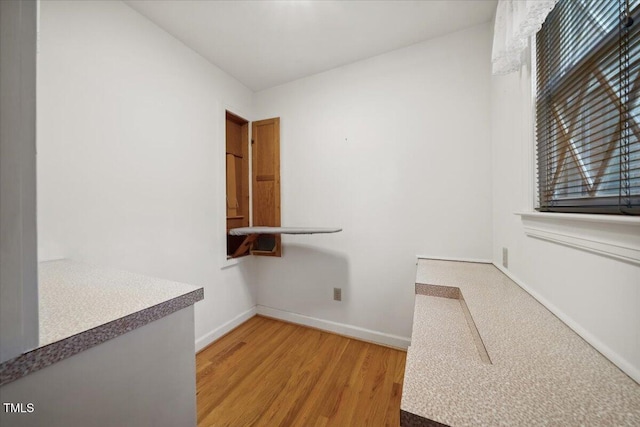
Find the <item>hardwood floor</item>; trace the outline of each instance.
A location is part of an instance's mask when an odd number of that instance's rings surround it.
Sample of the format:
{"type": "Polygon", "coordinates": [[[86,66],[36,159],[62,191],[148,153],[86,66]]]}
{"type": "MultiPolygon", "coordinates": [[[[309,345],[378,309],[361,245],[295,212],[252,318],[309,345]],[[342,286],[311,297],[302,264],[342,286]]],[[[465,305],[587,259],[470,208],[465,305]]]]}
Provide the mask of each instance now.
{"type": "Polygon", "coordinates": [[[198,427],[219,426],[341,426],[399,426],[400,401],[406,354],[405,352],[259,316],[256,316],[199,353],[196,358],[198,427]]]}

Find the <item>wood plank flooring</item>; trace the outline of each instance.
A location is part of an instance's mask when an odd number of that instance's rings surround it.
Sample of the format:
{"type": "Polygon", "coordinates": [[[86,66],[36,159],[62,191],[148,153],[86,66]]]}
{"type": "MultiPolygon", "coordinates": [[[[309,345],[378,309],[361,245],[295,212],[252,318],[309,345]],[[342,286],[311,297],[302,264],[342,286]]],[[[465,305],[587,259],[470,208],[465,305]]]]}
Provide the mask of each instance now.
{"type": "Polygon", "coordinates": [[[199,427],[220,426],[301,426],[308,427],[341,426],[399,426],[400,401],[406,356],[405,352],[259,316],[255,316],[199,353],[196,360],[197,378],[197,411],[199,427]]]}

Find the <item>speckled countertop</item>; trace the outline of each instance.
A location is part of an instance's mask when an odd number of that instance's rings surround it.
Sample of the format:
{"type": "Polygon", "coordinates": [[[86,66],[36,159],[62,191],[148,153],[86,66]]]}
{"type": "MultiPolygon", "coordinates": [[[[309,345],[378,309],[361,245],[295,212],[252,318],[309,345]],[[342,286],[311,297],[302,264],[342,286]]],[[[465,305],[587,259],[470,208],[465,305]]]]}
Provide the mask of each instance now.
{"type": "Polygon", "coordinates": [[[107,323],[197,290],[195,286],[164,280],[124,271],[102,268],[65,260],[58,260],[39,263],[39,309],[40,347],[107,323]]]}
{"type": "Polygon", "coordinates": [[[108,340],[145,325],[195,303],[204,297],[203,288],[123,271],[98,267],[65,260],[39,263],[39,347],[13,359],[0,364],[0,386],[8,383],[108,340]]]}
{"type": "MultiPolygon", "coordinates": [[[[408,351],[401,407],[402,411],[451,426],[486,426],[491,425],[520,426],[543,425],[572,426],[640,426],[640,385],[626,375],[533,298],[491,264],[428,260],[419,260],[416,283],[455,287],[459,289],[490,359],[483,363],[460,300],[426,295],[416,295],[412,344],[408,351]]],[[[408,425],[423,425],[413,417],[406,417],[408,425]]],[[[430,294],[428,287],[416,286],[416,292],[430,294]]]]}

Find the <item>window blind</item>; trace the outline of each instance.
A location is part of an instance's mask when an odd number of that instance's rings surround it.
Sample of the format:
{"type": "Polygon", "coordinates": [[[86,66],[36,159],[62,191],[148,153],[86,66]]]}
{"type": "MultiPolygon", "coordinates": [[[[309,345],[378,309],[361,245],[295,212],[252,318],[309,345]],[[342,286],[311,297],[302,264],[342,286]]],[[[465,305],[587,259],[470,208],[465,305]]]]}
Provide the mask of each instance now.
{"type": "Polygon", "coordinates": [[[640,215],[640,16],[640,0],[560,0],[547,18],[536,38],[537,88],[536,111],[536,128],[538,165],[539,211],[625,214],[640,215]]]}

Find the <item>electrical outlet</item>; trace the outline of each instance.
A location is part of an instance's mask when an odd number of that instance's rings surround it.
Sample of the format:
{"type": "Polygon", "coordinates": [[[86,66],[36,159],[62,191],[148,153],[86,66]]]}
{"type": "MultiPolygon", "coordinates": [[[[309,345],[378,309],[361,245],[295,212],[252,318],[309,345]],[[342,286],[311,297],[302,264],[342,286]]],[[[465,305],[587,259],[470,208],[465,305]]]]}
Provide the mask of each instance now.
{"type": "Polygon", "coordinates": [[[333,291],[333,299],[336,301],[341,301],[341,288],[334,288],[333,291]]]}
{"type": "Polygon", "coordinates": [[[508,268],[508,248],[504,247],[502,249],[502,265],[506,268],[508,268]]]}

